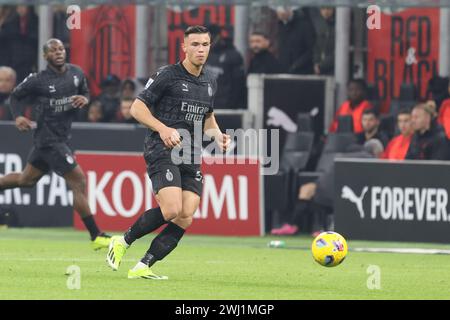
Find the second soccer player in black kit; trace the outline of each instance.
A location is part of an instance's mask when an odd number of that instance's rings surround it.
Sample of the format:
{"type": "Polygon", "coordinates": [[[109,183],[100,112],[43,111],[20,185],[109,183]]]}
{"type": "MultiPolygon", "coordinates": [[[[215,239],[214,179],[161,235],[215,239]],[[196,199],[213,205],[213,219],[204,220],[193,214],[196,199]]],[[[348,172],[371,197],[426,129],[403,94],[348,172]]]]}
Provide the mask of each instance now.
{"type": "Polygon", "coordinates": [[[215,79],[203,69],[209,53],[211,40],[209,31],[204,26],[191,26],[185,32],[182,47],[186,57],[182,62],[159,69],[157,73],[150,78],[145,89],[134,102],[131,108],[132,115],[141,123],[149,128],[145,141],[144,155],[148,171],[159,207],[148,210],[136,221],[124,235],[113,237],[107,255],[107,262],[113,270],[117,270],[127,248],[136,240],[166,224],[165,228],[154,238],[147,252],[134,268],[128,271],[128,278],[167,279],[167,277],[156,275],[151,269],[152,265],[167,256],[177,245],[187,228],[191,225],[194,213],[198,208],[202,191],[202,176],[199,162],[194,160],[200,155],[201,143],[195,133],[199,127],[201,135],[205,133],[214,139],[222,151],[226,150],[230,143],[230,137],[222,133],[218,126],[213,113],[213,103],[216,86],[215,79]],[[180,148],[186,151],[186,144],[189,150],[186,155],[180,156],[178,152],[173,152],[180,148]]]}
{"type": "Polygon", "coordinates": [[[90,234],[94,250],[108,247],[111,238],[99,230],[91,213],[86,196],[85,176],[82,170],[75,160],[71,150],[67,144],[69,138],[72,121],[78,109],[88,105],[89,93],[86,79],[81,69],[74,65],[66,63],[66,51],[61,41],[57,39],[49,39],[43,47],[44,56],[48,63],[47,69],[35,74],[31,74],[20,84],[13,91],[10,98],[11,111],[14,116],[17,128],[21,131],[28,131],[34,128],[34,146],[29,155],[27,165],[22,173],[12,173],[0,178],[0,191],[18,187],[32,187],[40,180],[43,175],[52,170],[65,179],[73,193],[73,204],[90,234]],[[37,125],[22,115],[20,106],[23,99],[31,96],[36,107],[37,125]]]}

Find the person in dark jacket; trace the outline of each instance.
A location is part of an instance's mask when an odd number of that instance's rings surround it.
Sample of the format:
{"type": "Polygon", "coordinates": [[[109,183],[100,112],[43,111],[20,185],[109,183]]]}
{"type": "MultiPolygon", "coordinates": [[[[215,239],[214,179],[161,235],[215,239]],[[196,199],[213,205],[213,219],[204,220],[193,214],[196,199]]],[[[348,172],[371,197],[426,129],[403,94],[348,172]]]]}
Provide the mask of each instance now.
{"type": "Polygon", "coordinates": [[[10,40],[9,42],[10,48],[10,61],[9,66],[15,70],[17,74],[17,81],[20,82],[24,79],[31,73],[37,71],[38,41],[38,18],[31,6],[19,5],[10,21],[5,27],[5,32],[7,32],[10,40]]]}
{"type": "Polygon", "coordinates": [[[313,74],[313,61],[314,31],[309,20],[300,8],[296,10],[292,7],[277,7],[277,16],[279,20],[278,25],[278,57],[280,62],[283,67],[283,72],[295,74],[313,74]]]}
{"type": "Polygon", "coordinates": [[[412,137],[406,157],[406,159],[421,160],[450,160],[448,151],[449,147],[449,142],[442,127],[436,122],[436,106],[432,100],[425,103],[420,103],[415,106],[412,111],[412,125],[415,132],[412,137]]]}
{"type": "Polygon", "coordinates": [[[218,87],[214,103],[214,108],[231,109],[240,109],[246,107],[246,79],[244,65],[244,61],[241,55],[233,44],[232,38],[227,35],[220,27],[213,25],[208,27],[211,34],[211,48],[205,70],[212,73],[216,78],[218,87]]]}
{"type": "Polygon", "coordinates": [[[253,55],[250,61],[249,66],[247,73],[261,73],[270,74],[277,73],[281,72],[281,67],[276,57],[269,51],[270,45],[270,41],[267,36],[263,33],[259,32],[253,32],[249,38],[249,47],[253,55]]]}
{"type": "Polygon", "coordinates": [[[11,62],[10,33],[10,23],[15,14],[15,10],[14,6],[8,5],[0,6],[0,44],[1,42],[0,51],[0,66],[10,66],[11,62]]]}
{"type": "Polygon", "coordinates": [[[311,10],[311,18],[315,32],[315,40],[313,52],[314,73],[318,75],[329,75],[334,74],[335,41],[335,31],[334,8],[324,7],[323,8],[311,10]]]}
{"type": "Polygon", "coordinates": [[[370,108],[363,111],[361,122],[363,130],[364,131],[356,135],[356,139],[359,144],[364,145],[368,141],[372,139],[376,139],[382,142],[383,146],[386,147],[389,141],[389,139],[385,133],[379,130],[380,122],[379,115],[374,109],[370,108]]]}
{"type": "Polygon", "coordinates": [[[120,107],[120,93],[121,81],[118,76],[110,73],[101,83],[102,93],[97,97],[102,106],[103,120],[105,122],[113,122],[120,107]]]}

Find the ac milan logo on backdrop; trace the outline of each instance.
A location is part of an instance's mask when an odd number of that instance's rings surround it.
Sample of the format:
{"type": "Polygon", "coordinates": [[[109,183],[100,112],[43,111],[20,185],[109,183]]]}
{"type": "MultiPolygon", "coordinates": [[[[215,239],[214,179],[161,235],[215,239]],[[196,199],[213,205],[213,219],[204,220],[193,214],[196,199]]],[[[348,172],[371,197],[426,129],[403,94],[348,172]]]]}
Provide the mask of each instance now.
{"type": "Polygon", "coordinates": [[[91,53],[89,57],[92,57],[90,72],[91,79],[98,85],[109,74],[132,76],[132,45],[130,37],[131,32],[130,23],[120,7],[106,6],[101,6],[95,18],[96,23],[94,27],[94,36],[90,42],[91,53]]]}

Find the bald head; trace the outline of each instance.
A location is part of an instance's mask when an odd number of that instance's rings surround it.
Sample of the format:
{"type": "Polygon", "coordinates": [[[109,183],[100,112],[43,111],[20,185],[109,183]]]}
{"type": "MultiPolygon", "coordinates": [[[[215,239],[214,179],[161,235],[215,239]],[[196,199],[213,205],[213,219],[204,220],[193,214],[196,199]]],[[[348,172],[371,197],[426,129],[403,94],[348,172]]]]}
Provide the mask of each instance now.
{"type": "Polygon", "coordinates": [[[0,93],[3,94],[10,94],[14,88],[16,84],[16,73],[12,68],[4,66],[0,67],[0,93]]]}

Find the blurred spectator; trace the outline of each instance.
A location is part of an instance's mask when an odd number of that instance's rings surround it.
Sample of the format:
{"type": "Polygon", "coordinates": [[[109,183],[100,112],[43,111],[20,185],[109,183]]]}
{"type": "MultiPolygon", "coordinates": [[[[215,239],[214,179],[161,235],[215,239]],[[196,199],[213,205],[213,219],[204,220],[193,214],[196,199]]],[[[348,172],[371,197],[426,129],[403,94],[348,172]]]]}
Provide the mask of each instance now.
{"type": "Polygon", "coordinates": [[[99,100],[96,100],[92,101],[90,105],[89,105],[87,117],[87,122],[97,123],[98,122],[103,122],[104,117],[103,116],[103,110],[101,102],[99,100]]]}
{"type": "Polygon", "coordinates": [[[135,82],[134,81],[130,79],[127,79],[123,81],[121,87],[121,98],[135,98],[136,86],[135,82]]]}
{"type": "Polygon", "coordinates": [[[413,132],[411,121],[411,112],[407,109],[401,109],[397,115],[397,124],[400,134],[391,139],[386,148],[382,156],[383,159],[400,160],[404,160],[406,156],[410,143],[413,132]]]}
{"type": "Polygon", "coordinates": [[[448,141],[443,129],[436,121],[436,106],[432,100],[425,103],[420,103],[415,106],[412,111],[412,125],[414,132],[406,157],[406,159],[422,160],[448,160],[448,141]]]}
{"type": "Polygon", "coordinates": [[[279,6],[276,11],[279,20],[278,27],[278,56],[284,72],[296,74],[313,74],[313,59],[314,37],[314,30],[310,22],[301,9],[296,10],[292,7],[287,7],[279,6]]]}
{"type": "Polygon", "coordinates": [[[379,115],[374,109],[370,108],[371,109],[365,109],[363,112],[361,123],[362,124],[363,132],[357,134],[357,142],[363,146],[366,142],[372,139],[377,139],[382,142],[383,146],[386,146],[389,140],[386,134],[385,134],[379,130],[380,122],[379,115]]]}
{"type": "Polygon", "coordinates": [[[17,72],[17,81],[20,82],[31,73],[37,70],[38,37],[38,18],[31,6],[20,5],[16,7],[16,11],[7,26],[5,24],[5,32],[8,33],[10,41],[10,61],[9,65],[17,72]]]}
{"type": "Polygon", "coordinates": [[[102,91],[98,98],[100,102],[102,107],[103,121],[110,122],[114,121],[120,106],[120,93],[121,80],[115,75],[108,75],[101,83],[101,87],[102,91]]]}
{"type": "Polygon", "coordinates": [[[243,58],[234,46],[232,38],[225,34],[219,26],[213,25],[209,27],[212,40],[211,48],[206,66],[205,67],[217,77],[217,85],[218,87],[214,102],[215,108],[223,108],[238,109],[246,107],[246,81],[243,58]]]}
{"type": "Polygon", "coordinates": [[[116,119],[117,122],[137,124],[138,123],[136,119],[131,115],[130,110],[134,100],[133,98],[129,98],[123,97],[121,100],[120,109],[116,119]]]}
{"type": "Polygon", "coordinates": [[[311,19],[315,32],[315,40],[313,54],[314,74],[330,75],[334,73],[335,39],[335,21],[334,16],[335,12],[334,8],[328,7],[323,7],[319,9],[314,8],[310,11],[311,19]]]}
{"type": "Polygon", "coordinates": [[[353,118],[353,127],[354,133],[358,134],[363,131],[362,124],[362,116],[363,112],[367,109],[372,108],[371,104],[366,100],[367,86],[364,80],[360,79],[354,79],[349,81],[347,90],[348,100],[343,103],[337,111],[334,120],[329,128],[329,132],[336,132],[338,125],[338,116],[351,115],[353,118]]]}
{"type": "Polygon", "coordinates": [[[275,56],[269,51],[270,45],[270,41],[266,35],[262,33],[258,32],[253,32],[249,38],[249,47],[253,55],[250,61],[249,66],[247,73],[263,73],[268,74],[277,73],[281,72],[281,68],[279,63],[275,56]]]}
{"type": "Polygon", "coordinates": [[[10,66],[11,62],[10,41],[10,35],[8,31],[8,26],[13,17],[13,14],[15,11],[14,7],[9,5],[0,6],[0,44],[1,42],[0,51],[0,66],[10,66]]]}
{"type": "Polygon", "coordinates": [[[53,8],[53,38],[56,38],[62,41],[66,50],[67,61],[70,61],[70,31],[67,25],[67,21],[68,17],[67,12],[67,6],[63,5],[54,5],[53,8]]]}
{"type": "Polygon", "coordinates": [[[448,89],[448,98],[444,100],[443,101],[439,109],[438,123],[443,126],[444,129],[446,133],[448,139],[450,139],[450,84],[449,82],[448,89]]]}
{"type": "Polygon", "coordinates": [[[12,68],[3,66],[4,67],[0,67],[0,120],[12,120],[12,116],[6,101],[9,97],[16,84],[16,73],[12,68]]]}

